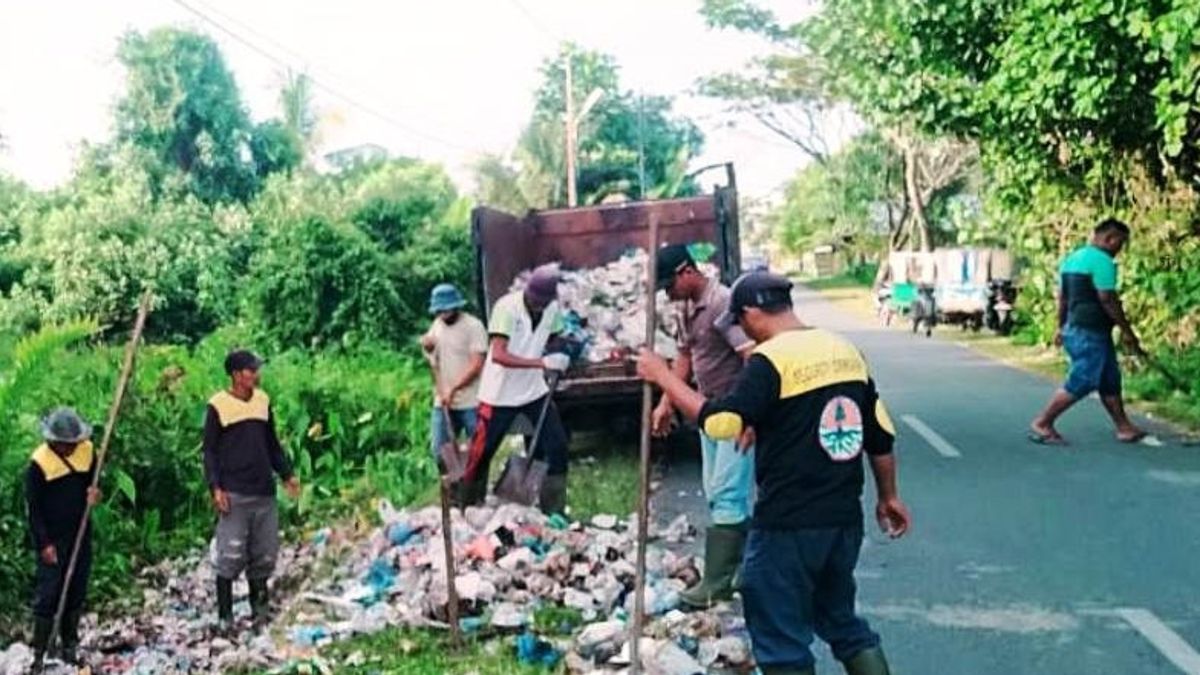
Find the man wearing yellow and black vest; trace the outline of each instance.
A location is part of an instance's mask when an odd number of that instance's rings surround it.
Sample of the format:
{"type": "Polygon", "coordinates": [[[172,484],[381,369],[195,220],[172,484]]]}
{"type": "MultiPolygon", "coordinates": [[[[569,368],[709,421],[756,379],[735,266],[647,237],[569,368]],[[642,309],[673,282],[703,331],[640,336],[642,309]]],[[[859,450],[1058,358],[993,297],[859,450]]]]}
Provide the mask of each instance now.
{"type": "MultiPolygon", "coordinates": [[[[66,572],[87,505],[96,505],[100,499],[100,492],[92,486],[96,465],[91,436],[91,427],[71,408],[57,408],[40,423],[44,442],[32,455],[25,482],[31,540],[37,553],[36,583],[33,606],[34,632],[32,643],[34,654],[33,672],[41,672],[53,628],[53,622],[66,579],[66,572]]],[[[80,545],[75,569],[70,580],[61,628],[61,660],[72,665],[80,664],[76,653],[79,641],[78,629],[90,574],[92,554],[90,521],[80,545]]]]}
{"type": "Polygon", "coordinates": [[[299,497],[300,485],[277,437],[269,397],[259,388],[261,361],[254,353],[239,350],[230,353],[225,360],[225,369],[230,378],[230,388],[214,395],[207,406],[203,444],[205,474],[218,515],[216,534],[216,559],[218,619],[220,632],[227,633],[233,629],[233,582],[245,570],[249,585],[249,598],[254,622],[261,623],[269,619],[268,579],[273,573],[279,546],[279,534],[275,474],[283,479],[292,499],[299,497]]]}
{"type": "Polygon", "coordinates": [[[829,644],[850,675],[886,675],[889,671],[878,637],[856,613],[854,573],[863,537],[861,495],[864,478],[862,455],[867,454],[879,493],[876,514],[880,527],[892,537],[902,536],[910,526],[909,513],[897,494],[895,459],[892,452],[895,431],[861,354],[853,345],[833,333],[804,326],[792,311],[791,282],[766,272],[745,275],[732,286],[729,310],[716,322],[718,327],[738,324],[758,344],[729,395],[707,400],[674,374],[662,357],[643,351],[638,366],[640,376],[662,388],[677,410],[699,422],[706,434],[717,439],[735,439],[747,425],[757,430],[756,473],[758,496],[746,548],[742,589],[745,615],[757,664],[766,675],[812,675],[815,662],[810,647],[814,633],[829,644]]]}

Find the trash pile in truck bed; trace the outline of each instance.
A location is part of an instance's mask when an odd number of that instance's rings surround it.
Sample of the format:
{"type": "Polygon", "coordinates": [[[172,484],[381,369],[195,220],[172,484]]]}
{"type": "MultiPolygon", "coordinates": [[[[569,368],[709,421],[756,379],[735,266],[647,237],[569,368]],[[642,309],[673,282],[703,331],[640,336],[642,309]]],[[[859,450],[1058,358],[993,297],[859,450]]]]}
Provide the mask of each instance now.
{"type": "MultiPolygon", "coordinates": [[[[447,630],[447,594],[439,510],[395,511],[385,503],[380,506],[382,525],[352,547],[327,530],[286,550],[280,561],[278,583],[290,589],[311,572],[315,578],[291,593],[271,630],[258,635],[247,629],[235,640],[210,639],[213,621],[212,568],[207,560],[185,560],[148,571],[161,582],[149,591],[141,616],[106,623],[97,630],[92,618],[85,623],[84,652],[102,653],[99,672],[142,673],[216,672],[238,667],[286,669],[303,660],[319,661],[316,649],[333,641],[401,626],[447,630]],[[326,546],[340,548],[341,555],[323,555],[326,546]]],[[[468,636],[516,636],[515,661],[550,665],[564,662],[568,672],[618,671],[629,667],[628,626],[633,608],[636,536],[629,524],[612,516],[596,516],[586,525],[513,504],[489,505],[454,512],[453,527],[461,628],[468,636]],[[574,637],[545,636],[534,633],[535,614],[555,606],[569,608],[584,621],[574,637]]],[[[748,672],[751,667],[748,639],[740,613],[729,605],[687,614],[679,610],[679,593],[699,577],[694,557],[671,553],[655,543],[648,550],[645,608],[649,617],[639,651],[647,672],[682,675],[713,670],[748,672]]],[[[689,540],[693,530],[683,516],[666,527],[650,531],[652,539],[669,543],[689,540]]],[[[17,645],[0,654],[0,675],[5,675],[9,660],[28,658],[17,645]]],[[[243,627],[248,628],[248,608],[242,601],[236,609],[243,627]]]]}
{"type": "MultiPolygon", "coordinates": [[[[604,266],[578,270],[563,269],[559,290],[559,301],[566,313],[567,335],[585,343],[584,356],[589,363],[598,363],[622,359],[625,353],[639,349],[645,342],[645,284],[647,255],[644,249],[634,249],[604,266]]],[[[664,291],[657,294],[658,317],[655,350],[670,359],[676,354],[675,336],[677,332],[676,319],[672,306],[664,291]]],[[[510,291],[524,288],[529,271],[515,278],[510,291]]],[[[719,275],[715,266],[701,263],[700,268],[712,279],[719,275]]]]}

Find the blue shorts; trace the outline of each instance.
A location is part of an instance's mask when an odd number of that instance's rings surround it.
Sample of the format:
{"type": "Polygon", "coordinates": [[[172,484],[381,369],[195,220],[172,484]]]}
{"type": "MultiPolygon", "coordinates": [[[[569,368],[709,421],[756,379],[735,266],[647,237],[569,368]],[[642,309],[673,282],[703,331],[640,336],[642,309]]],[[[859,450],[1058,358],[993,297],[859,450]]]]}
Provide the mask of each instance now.
{"type": "Polygon", "coordinates": [[[1063,343],[1070,359],[1070,368],[1064,389],[1073,396],[1080,399],[1098,391],[1102,397],[1121,395],[1122,382],[1114,344],[1111,335],[1112,334],[1075,327],[1068,325],[1063,332],[1063,343]]]}

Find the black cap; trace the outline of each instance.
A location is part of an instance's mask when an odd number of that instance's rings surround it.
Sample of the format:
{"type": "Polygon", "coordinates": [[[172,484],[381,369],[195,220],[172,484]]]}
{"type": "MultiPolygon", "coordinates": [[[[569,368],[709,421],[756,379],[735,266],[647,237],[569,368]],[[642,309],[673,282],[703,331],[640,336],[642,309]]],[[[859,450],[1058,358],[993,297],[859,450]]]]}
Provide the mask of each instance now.
{"type": "Polygon", "coordinates": [[[245,350],[236,350],[229,353],[225,360],[225,369],[227,374],[231,375],[236,372],[243,370],[258,370],[263,364],[263,360],[251,351],[245,350]]]}
{"type": "Polygon", "coordinates": [[[728,309],[717,318],[714,324],[719,330],[724,330],[739,322],[740,315],[747,307],[774,307],[792,304],[791,293],[793,285],[789,280],[781,276],[764,272],[753,272],[744,274],[736,280],[731,288],[731,297],[728,309]]]}
{"type": "Polygon", "coordinates": [[[688,267],[695,267],[696,264],[686,245],[674,244],[660,248],[656,256],[656,286],[658,290],[665,290],[671,286],[675,277],[679,272],[688,267]]]}

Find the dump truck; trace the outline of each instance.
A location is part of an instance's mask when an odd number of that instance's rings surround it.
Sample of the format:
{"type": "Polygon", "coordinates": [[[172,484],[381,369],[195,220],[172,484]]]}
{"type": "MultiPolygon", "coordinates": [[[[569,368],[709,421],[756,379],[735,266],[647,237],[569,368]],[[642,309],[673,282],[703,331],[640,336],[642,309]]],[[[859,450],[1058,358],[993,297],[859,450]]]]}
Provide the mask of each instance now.
{"type": "MultiPolygon", "coordinates": [[[[660,244],[708,242],[716,249],[710,262],[719,269],[722,281],[729,283],[741,272],[736,181],[732,165],[725,164],[726,185],[714,187],[711,193],[686,198],[605,204],[575,208],[532,211],[521,217],[481,205],[472,211],[472,228],[478,308],[488,317],[494,303],[506,293],[519,273],[549,262],[556,262],[568,269],[595,268],[609,263],[630,249],[647,247],[650,219],[657,216],[660,244]]],[[[555,400],[572,425],[591,427],[601,422],[629,421],[624,413],[637,410],[642,386],[630,361],[574,365],[561,382],[555,400]]]]}

